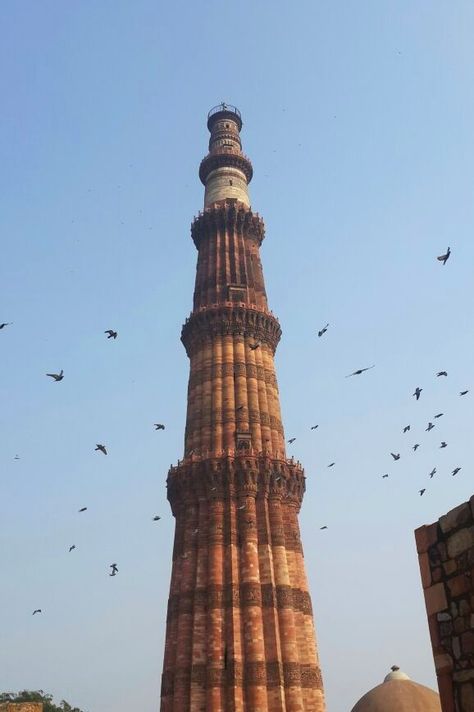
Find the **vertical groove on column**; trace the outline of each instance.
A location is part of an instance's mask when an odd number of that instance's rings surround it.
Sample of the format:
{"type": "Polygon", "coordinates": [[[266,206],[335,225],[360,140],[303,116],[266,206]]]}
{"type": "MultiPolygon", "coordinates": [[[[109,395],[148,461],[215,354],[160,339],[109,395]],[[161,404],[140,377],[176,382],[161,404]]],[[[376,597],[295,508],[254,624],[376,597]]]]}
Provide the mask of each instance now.
{"type": "Polygon", "coordinates": [[[255,350],[251,350],[247,341],[245,345],[245,357],[247,368],[247,389],[249,408],[249,421],[253,447],[255,451],[262,451],[262,439],[260,421],[260,412],[257,368],[255,354],[255,350]]]}
{"type": "Polygon", "coordinates": [[[224,448],[228,449],[235,448],[235,410],[234,387],[234,372],[233,349],[233,336],[226,334],[223,338],[223,420],[224,448]]]}
{"type": "Polygon", "coordinates": [[[245,363],[245,352],[244,337],[241,335],[235,335],[233,341],[234,345],[235,387],[236,426],[237,430],[242,431],[249,431],[249,409],[247,395],[247,383],[245,363]]]}
{"type": "Polygon", "coordinates": [[[224,626],[224,609],[222,602],[224,578],[223,538],[224,518],[224,505],[222,500],[217,499],[209,503],[208,550],[208,566],[207,579],[208,583],[207,596],[207,649],[206,710],[217,712],[225,712],[223,705],[222,693],[224,626]]]}
{"type": "Polygon", "coordinates": [[[266,447],[271,444],[269,404],[268,405],[265,378],[265,373],[263,355],[266,347],[263,343],[259,348],[254,351],[257,371],[258,395],[260,418],[259,416],[260,426],[260,445],[257,449],[261,451],[266,447]],[[270,442],[266,442],[268,439],[270,442]]]}
{"type": "Polygon", "coordinates": [[[212,337],[208,336],[203,345],[201,367],[203,376],[202,395],[201,420],[201,446],[203,453],[208,452],[211,448],[212,407],[212,349],[213,351],[212,337]]]}
{"type": "Polygon", "coordinates": [[[200,435],[201,413],[202,376],[202,354],[201,349],[198,349],[194,355],[191,362],[194,367],[194,371],[196,375],[196,378],[191,405],[187,407],[190,409],[190,419],[191,435],[190,449],[201,451],[201,439],[200,435]]]}
{"type": "Polygon", "coordinates": [[[245,712],[242,681],[240,675],[244,658],[243,653],[241,629],[242,625],[241,612],[238,603],[238,598],[240,586],[240,556],[235,493],[232,485],[224,504],[226,513],[225,521],[227,525],[225,531],[225,541],[228,542],[225,551],[225,596],[224,603],[226,611],[225,619],[226,623],[224,656],[226,687],[225,712],[245,712]]]}
{"type": "Polygon", "coordinates": [[[204,678],[193,679],[193,669],[201,670],[205,669],[207,657],[207,641],[206,634],[207,612],[207,603],[204,596],[207,588],[208,555],[208,505],[205,498],[201,497],[199,501],[199,514],[197,542],[195,588],[193,611],[193,625],[191,667],[191,697],[190,712],[201,712],[206,709],[206,682],[204,678]]]}
{"type": "MultiPolygon", "coordinates": [[[[180,586],[180,579],[179,552],[182,546],[182,529],[180,525],[181,517],[177,516],[176,518],[172,568],[169,597],[168,612],[166,631],[163,670],[163,679],[171,679],[174,673],[176,657],[177,631],[178,618],[174,613],[174,607],[170,602],[176,601],[179,594],[180,586]]],[[[167,694],[162,695],[161,706],[161,712],[172,712],[173,698],[172,690],[166,690],[167,694]]]]}
{"type": "Polygon", "coordinates": [[[266,383],[267,391],[271,391],[272,413],[272,421],[278,427],[272,427],[272,443],[276,453],[281,457],[285,457],[286,450],[281,414],[278,390],[273,355],[267,350],[263,350],[263,362],[267,373],[271,374],[272,384],[266,383]]]}
{"type": "Polygon", "coordinates": [[[222,348],[222,336],[215,336],[213,342],[212,382],[212,410],[213,418],[212,441],[212,448],[215,454],[219,452],[223,449],[223,384],[222,371],[223,367],[222,348]]]}

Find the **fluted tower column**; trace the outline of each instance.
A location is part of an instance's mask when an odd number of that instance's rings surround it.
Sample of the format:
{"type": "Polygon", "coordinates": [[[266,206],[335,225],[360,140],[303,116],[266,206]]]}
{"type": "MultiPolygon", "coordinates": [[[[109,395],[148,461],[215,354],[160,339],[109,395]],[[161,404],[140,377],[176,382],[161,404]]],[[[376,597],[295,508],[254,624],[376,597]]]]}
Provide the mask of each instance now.
{"type": "Polygon", "coordinates": [[[204,209],[193,222],[191,232],[198,254],[193,310],[183,327],[181,337],[190,361],[187,415],[183,458],[167,475],[168,496],[176,524],[161,695],[161,712],[325,712],[324,697],[298,521],[305,485],[304,473],[299,463],[287,458],[273,357],[281,334],[279,323],[268,307],[259,252],[264,235],[263,219],[251,210],[248,187],[253,173],[251,162],[241,151],[241,116],[237,109],[222,103],[208,114],[209,152],[201,163],[199,175],[205,187],[204,209]]]}

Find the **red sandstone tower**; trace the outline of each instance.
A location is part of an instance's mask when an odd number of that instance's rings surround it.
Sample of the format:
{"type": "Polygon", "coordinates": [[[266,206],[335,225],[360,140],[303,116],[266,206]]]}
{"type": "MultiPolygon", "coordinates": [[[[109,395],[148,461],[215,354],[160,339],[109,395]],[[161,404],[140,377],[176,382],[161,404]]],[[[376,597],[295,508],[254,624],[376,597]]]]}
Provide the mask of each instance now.
{"type": "Polygon", "coordinates": [[[273,357],[281,334],[279,323],[268,308],[259,251],[264,235],[264,221],[250,209],[248,187],[253,171],[249,159],[242,153],[240,135],[242,120],[237,108],[222,104],[209,112],[207,125],[210,132],[209,152],[200,165],[199,176],[205,187],[204,210],[193,222],[191,232],[198,254],[193,311],[183,326],[181,338],[190,360],[190,371],[184,459],[170,470],[167,482],[169,499],[176,524],[161,694],[161,712],[324,712],[325,704],[298,521],[305,485],[304,473],[300,465],[287,457],[273,357]]]}

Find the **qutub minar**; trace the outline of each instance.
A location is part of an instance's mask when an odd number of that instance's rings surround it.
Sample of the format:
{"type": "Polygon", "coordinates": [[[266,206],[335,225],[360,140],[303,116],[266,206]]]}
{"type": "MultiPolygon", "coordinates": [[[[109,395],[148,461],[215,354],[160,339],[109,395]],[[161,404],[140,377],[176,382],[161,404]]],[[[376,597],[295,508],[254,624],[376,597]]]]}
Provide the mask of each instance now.
{"type": "Polygon", "coordinates": [[[242,120],[237,108],[222,103],[209,112],[207,125],[210,132],[209,153],[200,164],[199,175],[205,187],[204,210],[193,222],[191,232],[198,254],[193,311],[183,326],[181,338],[190,361],[184,459],[169,471],[167,483],[169,500],[176,523],[161,693],[161,712],[324,712],[325,703],[298,521],[305,485],[304,472],[299,463],[287,458],[273,357],[281,335],[280,324],[268,308],[259,251],[264,235],[264,220],[250,209],[248,187],[253,171],[250,160],[242,153],[240,135],[242,120]]]}

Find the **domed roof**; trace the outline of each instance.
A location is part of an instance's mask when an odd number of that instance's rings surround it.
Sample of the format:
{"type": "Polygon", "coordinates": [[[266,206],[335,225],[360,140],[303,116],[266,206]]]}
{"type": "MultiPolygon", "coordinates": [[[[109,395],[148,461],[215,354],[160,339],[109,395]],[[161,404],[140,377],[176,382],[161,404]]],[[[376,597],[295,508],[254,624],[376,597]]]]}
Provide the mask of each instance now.
{"type": "Polygon", "coordinates": [[[351,712],[442,712],[438,693],[429,688],[414,682],[396,666],[393,666],[391,672],[385,677],[384,682],[371,690],[360,699],[353,708],[351,712]]]}

